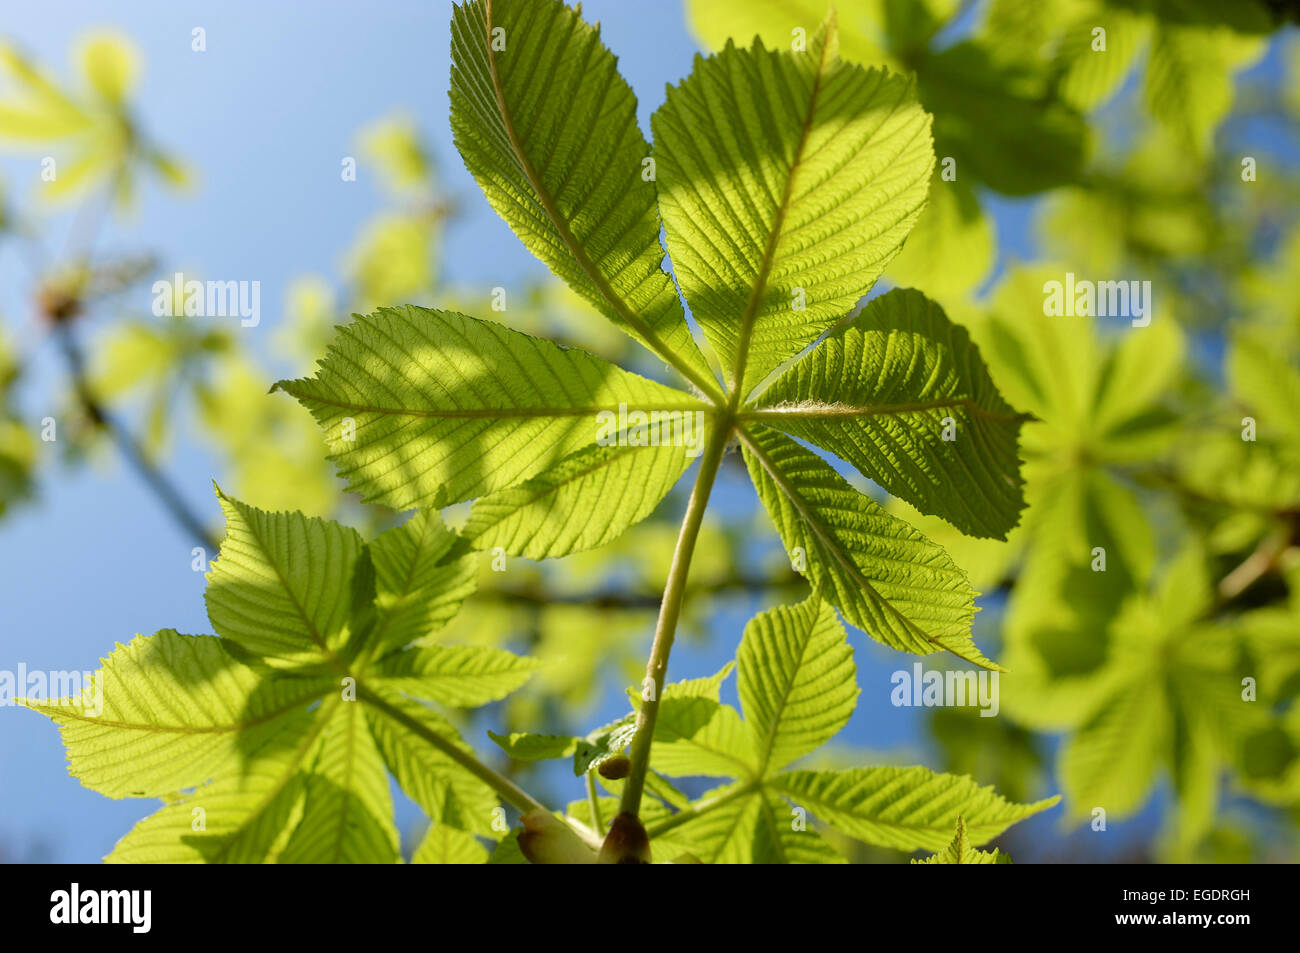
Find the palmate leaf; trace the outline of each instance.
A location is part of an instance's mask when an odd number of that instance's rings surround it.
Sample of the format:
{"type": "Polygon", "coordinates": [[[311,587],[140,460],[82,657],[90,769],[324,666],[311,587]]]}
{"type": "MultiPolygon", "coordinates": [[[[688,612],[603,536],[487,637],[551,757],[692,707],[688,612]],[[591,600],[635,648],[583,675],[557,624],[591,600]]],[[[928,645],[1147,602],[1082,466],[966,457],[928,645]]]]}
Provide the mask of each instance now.
{"type": "MultiPolygon", "coordinates": [[[[461,534],[470,545],[543,559],[603,545],[649,514],[706,446],[715,461],[723,442],[738,432],[761,496],[791,549],[799,545],[813,557],[810,575],[848,620],[894,648],[927,653],[947,648],[982,665],[992,665],[969,640],[974,593],[945,552],[846,484],[818,459],[776,432],[780,428],[843,456],[899,496],[973,534],[1002,537],[1016,523],[1021,506],[1017,434],[1022,417],[1001,400],[967,335],[915,292],[887,297],[793,364],[766,393],[757,385],[851,313],[899,249],[924,204],[934,162],[927,116],[901,78],[840,61],[833,18],[822,26],[805,52],[729,48],[697,64],[654,117],[657,185],[675,276],[720,361],[724,385],[692,376],[694,345],[675,363],[703,395],[698,397],[637,377],[591,356],[461,315],[409,307],[356,318],[331,347],[315,378],[277,384],[305,404],[321,423],[342,473],[364,498],[402,509],[476,500],[461,534]],[[968,500],[953,488],[964,480],[976,489],[968,500]]],[[[453,27],[453,108],[462,154],[491,200],[531,247],[583,292],[657,322],[666,313],[642,300],[647,255],[659,256],[638,210],[656,185],[610,189],[641,148],[628,93],[594,31],[557,0],[477,1],[458,8],[453,27]],[[593,209],[626,232],[618,259],[600,222],[584,217],[593,209]],[[606,292],[630,275],[631,297],[606,292]]]]}
{"type": "Polygon", "coordinates": [[[74,776],[108,796],[163,796],[169,803],[123,838],[109,859],[118,862],[312,862],[385,863],[399,860],[388,773],[436,822],[472,833],[489,833],[499,803],[492,789],[451,755],[469,751],[451,724],[414,698],[467,707],[502,697],[529,677],[536,664],[494,648],[402,645],[425,638],[450,617],[473,584],[462,548],[431,512],[415,517],[366,546],[353,531],[299,514],[263,512],[219,493],[231,533],[209,576],[209,609],[218,638],[165,631],[118,648],[103,664],[90,693],[52,705],[30,702],[60,725],[74,776]],[[103,712],[86,710],[102,700],[103,712]]]}
{"type": "Polygon", "coordinates": [[[1136,814],[1166,771],[1171,776],[1179,814],[1178,837],[1187,848],[1206,830],[1213,813],[1222,766],[1237,757],[1246,739],[1267,728],[1272,716],[1268,708],[1242,697],[1243,676],[1259,671],[1243,659],[1242,631],[1204,620],[1215,601],[1205,554],[1196,542],[1183,547],[1149,590],[1128,599],[1107,632],[1107,655],[1097,680],[1109,690],[1098,697],[1064,746],[1060,758],[1060,776],[1067,803],[1067,821],[1078,822],[1102,807],[1112,819],[1136,814]]]}
{"type": "Polygon", "coordinates": [[[457,148],[494,208],[511,226],[524,244],[600,311],[707,393],[717,385],[693,340],[670,276],[663,270],[654,180],[643,176],[651,152],[636,123],[636,97],[617,70],[616,59],[601,42],[598,29],[584,22],[577,11],[555,0],[474,0],[454,8],[452,27],[451,122],[457,148]]]}
{"type": "Polygon", "coordinates": [[[713,57],[697,60],[692,76],[669,91],[665,104],[653,115],[661,210],[674,271],[693,313],[721,361],[728,384],[743,396],[784,360],[793,356],[851,310],[898,252],[924,204],[934,159],[926,115],[904,78],[840,61],[834,24],[824,25],[804,53],[769,52],[759,40],[747,51],[730,45],[713,57]]]}
{"type": "Polygon", "coordinates": [[[782,771],[789,762],[826,742],[849,720],[858,696],[851,651],[832,607],[814,596],[800,604],[759,613],[747,628],[738,653],[739,691],[745,716],[718,700],[720,683],[728,668],[710,678],[676,683],[665,688],[659,717],[671,721],[661,732],[658,723],[650,760],[655,769],[671,775],[735,778],[686,805],[672,804],[676,813],[646,821],[657,861],[684,850],[706,863],[830,863],[844,860],[808,823],[809,814],[844,836],[899,850],[940,850],[950,842],[957,819],[963,817],[972,847],[985,842],[1018,821],[1053,806],[1059,797],[1028,804],[1014,804],[965,776],[935,773],[925,768],[871,767],[844,770],[782,771]]]}
{"type": "Polygon", "coordinates": [[[1265,49],[1261,38],[1242,35],[1225,26],[1205,26],[1159,23],[1153,32],[1144,90],[1146,106],[1152,116],[1173,132],[1181,144],[1190,149],[1194,157],[1201,158],[1209,153],[1216,128],[1231,108],[1234,94],[1233,74],[1249,65],[1265,49]]]}

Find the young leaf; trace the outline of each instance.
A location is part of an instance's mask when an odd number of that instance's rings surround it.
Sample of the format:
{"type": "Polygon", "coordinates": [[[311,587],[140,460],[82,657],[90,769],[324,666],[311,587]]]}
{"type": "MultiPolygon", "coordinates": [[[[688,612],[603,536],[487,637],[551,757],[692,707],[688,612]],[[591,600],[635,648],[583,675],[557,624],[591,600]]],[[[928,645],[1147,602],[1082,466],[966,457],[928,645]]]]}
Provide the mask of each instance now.
{"type": "MultiPolygon", "coordinates": [[[[470,775],[448,756],[435,748],[408,726],[397,722],[372,709],[367,709],[368,723],[386,765],[406,794],[421,807],[432,822],[475,833],[491,834],[492,815],[498,804],[495,794],[479,779],[470,775]]],[[[383,697],[386,702],[426,728],[467,753],[472,750],[460,740],[454,727],[439,715],[420,703],[384,692],[383,697]]]]}
{"type": "Polygon", "coordinates": [[[333,688],[333,681],[323,677],[265,681],[261,674],[231,656],[221,639],[208,636],[188,636],[164,629],[152,637],[138,636],[103,660],[92,692],[55,702],[27,701],[26,705],[49,716],[59,726],[71,773],[87,787],[113,798],[158,796],[203,784],[220,772],[239,769],[241,751],[257,747],[269,736],[303,717],[309,706],[333,688]]]}
{"type": "Polygon", "coordinates": [[[1011,857],[997,849],[989,853],[975,849],[968,841],[962,817],[957,818],[956,833],[951,843],[941,851],[923,859],[913,859],[910,863],[925,865],[948,864],[974,864],[978,865],[1011,864],[1011,857]]]}
{"type": "Polygon", "coordinates": [[[672,696],[666,688],[656,723],[650,764],[655,770],[670,776],[748,777],[756,772],[756,758],[752,737],[735,708],[708,698],[672,696]]]}
{"type": "Polygon", "coordinates": [[[412,857],[411,864],[479,865],[488,862],[489,852],[474,835],[456,829],[444,824],[436,824],[431,826],[412,857]]]}
{"type": "Polygon", "coordinates": [[[616,59],[601,42],[598,29],[585,23],[577,11],[556,0],[472,0],[454,8],[452,24],[451,122],[457,148],[493,206],[530,250],[609,318],[707,393],[717,393],[716,383],[693,339],[671,279],[663,270],[651,149],[636,125],[636,97],[618,72],[616,59]]]}
{"type": "Polygon", "coordinates": [[[434,512],[415,512],[407,521],[380,534],[369,546],[376,572],[377,586],[375,605],[382,617],[369,639],[375,658],[429,636],[455,616],[464,600],[475,590],[477,583],[477,557],[473,552],[457,559],[450,555],[458,536],[448,530],[434,512]]]}
{"type": "Polygon", "coordinates": [[[777,776],[769,782],[772,787],[843,834],[874,844],[906,850],[945,848],[957,818],[962,816],[972,844],[983,844],[1014,823],[1055,805],[1057,797],[1028,804],[1014,804],[997,795],[991,787],[981,787],[968,777],[935,773],[923,767],[876,767],[834,771],[796,771],[777,776]]]}
{"type": "Polygon", "coordinates": [[[538,667],[538,663],[503,650],[485,646],[450,646],[430,645],[391,655],[375,665],[372,676],[376,682],[394,690],[454,707],[474,707],[501,699],[523,685],[538,667]]]}
{"type": "MultiPolygon", "coordinates": [[[[477,549],[503,548],[506,552],[538,560],[596,548],[616,538],[630,526],[649,516],[693,461],[685,446],[646,446],[591,446],[575,453],[544,472],[519,485],[485,496],[476,502],[462,533],[477,549]]],[[[702,429],[698,436],[702,442],[706,436],[702,429]]]]}
{"type": "Polygon", "coordinates": [[[217,492],[227,521],[227,537],[210,571],[205,596],[210,620],[217,633],[273,665],[293,666],[322,661],[326,656],[341,650],[349,635],[352,571],[361,549],[361,539],[353,529],[297,513],[265,513],[217,492]]]}
{"type": "Polygon", "coordinates": [[[386,535],[378,567],[356,534],[333,523],[288,513],[266,513],[222,495],[231,533],[209,577],[208,607],[221,638],[182,636],[170,631],[117,648],[96,676],[95,691],[47,708],[64,732],[73,773],[110,796],[165,796],[170,802],[126,836],[110,859],[116,862],[394,862],[400,858],[386,768],[434,820],[468,832],[490,833],[499,801],[451,724],[400,692],[428,695],[450,704],[476,704],[501,697],[528,677],[535,665],[501,650],[469,647],[394,648],[376,662],[374,647],[386,634],[404,641],[431,619],[445,619],[465,595],[462,549],[436,542],[449,534],[431,512],[386,535]],[[89,717],[86,707],[99,699],[108,717],[89,717]],[[404,597],[412,592],[430,605],[416,606],[404,597]],[[405,567],[407,577],[395,583],[396,568],[405,567]]]}
{"type": "Polygon", "coordinates": [[[843,325],[777,379],[759,397],[749,415],[769,425],[816,444],[853,464],[865,476],[925,513],[940,516],[970,535],[1003,538],[1016,523],[1024,506],[1017,450],[1018,433],[1027,416],[1015,412],[999,395],[980,356],[965,329],[951,323],[940,307],[916,291],[893,291],[869,303],[850,323],[843,325]]]}
{"type": "MultiPolygon", "coordinates": [[[[617,412],[621,404],[649,413],[655,411],[693,412],[707,409],[700,400],[615,367],[591,355],[463,315],[408,306],[358,317],[341,331],[313,378],[276,384],[308,407],[324,430],[333,456],[353,492],[396,509],[447,505],[509,487],[549,469],[572,452],[597,443],[600,411],[617,412]]],[[[659,447],[654,450],[676,459],[681,448],[659,447]]]]}
{"type": "Polygon", "coordinates": [[[524,732],[511,733],[508,737],[488,730],[488,735],[496,743],[513,759],[526,761],[555,759],[572,755],[582,739],[570,736],[546,735],[524,732]]]}
{"type": "Polygon", "coordinates": [[[340,702],[333,707],[305,777],[303,819],[287,843],[281,863],[394,863],[400,861],[399,838],[393,819],[393,808],[386,771],[366,722],[360,703],[340,702]]]}
{"type": "Polygon", "coordinates": [[[761,774],[782,768],[828,741],[849,721],[859,696],[852,650],[847,643],[845,632],[831,606],[814,597],[792,607],[780,607],[756,615],[746,627],[737,655],[740,699],[745,721],[752,732],[761,774]]]}
{"type": "Polygon", "coordinates": [[[690,78],[669,90],[665,103],[652,117],[660,187],[660,206],[675,274],[694,315],[721,360],[728,385],[744,395],[784,360],[793,356],[851,310],[901,248],[925,202],[933,161],[929,117],[916,101],[910,81],[840,61],[835,23],[830,19],[803,52],[770,52],[759,40],[748,50],[729,45],[717,55],[697,60],[690,78]]]}
{"type": "MultiPolygon", "coordinates": [[[[757,757],[752,737],[736,709],[719,701],[721,684],[733,669],[735,663],[730,663],[714,675],[665,685],[656,722],[651,761],[655,770],[670,776],[750,777],[757,772],[757,757]]],[[[630,692],[634,705],[639,705],[639,696],[630,692]]]]}
{"type": "Polygon", "coordinates": [[[964,574],[941,549],[850,486],[829,465],[788,438],[761,425],[750,425],[742,434],[746,464],[763,503],[790,553],[800,547],[807,555],[808,574],[814,586],[854,624],[885,645],[922,655],[946,649],[982,667],[998,668],[977,649],[969,634],[974,612],[974,594],[964,574]]]}

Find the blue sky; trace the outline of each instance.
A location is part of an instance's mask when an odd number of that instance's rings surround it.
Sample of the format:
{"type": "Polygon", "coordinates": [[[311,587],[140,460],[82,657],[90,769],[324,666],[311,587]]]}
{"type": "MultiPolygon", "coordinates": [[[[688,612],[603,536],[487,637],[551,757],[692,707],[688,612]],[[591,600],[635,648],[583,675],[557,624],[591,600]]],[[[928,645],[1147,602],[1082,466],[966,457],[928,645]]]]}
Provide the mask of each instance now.
{"type": "MultiPolygon", "coordinates": [[[[431,141],[445,186],[462,208],[444,247],[444,269],[461,287],[514,287],[545,272],[489,207],[455,153],[447,126],[448,2],[194,2],[183,4],[59,2],[8,4],[2,30],[50,69],[67,77],[72,41],[87,28],[113,25],[132,37],[143,53],[144,72],[136,102],[145,127],[199,171],[197,189],[185,198],[147,187],[133,217],[107,228],[98,245],[105,252],[165,251],[162,273],[191,269],[208,277],[261,281],[263,316],[254,346],[268,350],[280,320],[279,304],[289,281],[306,273],[337,275],[342,253],[383,199],[364,165],[355,184],[340,181],[340,158],[355,154],[358,128],[399,108],[414,115],[431,141]],[[191,51],[191,28],[206,29],[207,52],[191,51]]],[[[203,576],[190,570],[190,542],[120,462],[108,455],[89,469],[45,468],[40,504],[16,510],[0,527],[0,669],[93,669],[115,643],[168,626],[184,632],[209,632],[203,605],[203,576]]],[[[43,718],[25,711],[0,708],[0,846],[20,858],[95,861],[156,802],[107,800],[69,778],[56,732],[43,718]]],[[[675,4],[634,4],[623,0],[585,0],[584,15],[602,21],[604,37],[639,97],[643,129],[666,84],[688,73],[696,50],[675,4]]],[[[0,246],[0,317],[33,363],[21,398],[32,421],[57,412],[49,397],[63,381],[59,358],[32,319],[26,269],[11,247],[0,246]]],[[[858,653],[864,687],[874,679],[881,691],[865,691],[849,737],[860,746],[882,749],[918,743],[921,713],[888,704],[888,675],[901,661],[873,648],[858,653]]],[[[201,447],[182,439],[166,468],[192,505],[215,523],[218,513],[210,486],[216,463],[201,447]]],[[[1024,202],[998,202],[995,207],[1003,248],[1025,257],[1033,251],[1030,209],[1024,202]]],[[[38,156],[0,158],[0,177],[16,202],[31,197],[39,173],[38,156]]],[[[713,671],[735,641],[727,638],[721,651],[685,650],[674,657],[674,678],[713,671]]],[[[58,248],[69,227],[68,215],[51,215],[42,225],[58,248]]],[[[143,316],[151,301],[145,284],[128,303],[143,316]]],[[[738,632],[744,618],[720,619],[721,630],[738,632]]]]}

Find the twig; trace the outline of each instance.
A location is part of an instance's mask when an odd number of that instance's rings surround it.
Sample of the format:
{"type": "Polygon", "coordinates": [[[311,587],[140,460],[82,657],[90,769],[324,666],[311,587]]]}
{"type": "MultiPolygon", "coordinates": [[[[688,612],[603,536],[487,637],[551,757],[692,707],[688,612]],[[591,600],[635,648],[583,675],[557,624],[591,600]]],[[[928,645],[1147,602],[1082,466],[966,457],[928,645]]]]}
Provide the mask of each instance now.
{"type": "Polygon", "coordinates": [[[111,437],[121,453],[159,499],[173,519],[210,552],[218,550],[218,542],[210,535],[203,522],[194,512],[164,474],[152,463],[143,449],[127,430],[109,414],[93,393],[86,373],[84,356],[68,323],[62,322],[55,325],[56,335],[65,358],[79,402],[92,423],[111,437]]]}

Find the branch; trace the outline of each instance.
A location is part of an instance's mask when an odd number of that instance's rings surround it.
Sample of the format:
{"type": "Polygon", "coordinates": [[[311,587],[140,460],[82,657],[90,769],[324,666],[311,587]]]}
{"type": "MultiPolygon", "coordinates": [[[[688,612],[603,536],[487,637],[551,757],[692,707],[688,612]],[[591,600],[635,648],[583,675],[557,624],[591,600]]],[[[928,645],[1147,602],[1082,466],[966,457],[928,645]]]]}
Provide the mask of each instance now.
{"type": "MultiPolygon", "coordinates": [[[[476,602],[516,603],[538,608],[551,605],[578,605],[590,608],[628,611],[657,610],[663,597],[660,593],[578,593],[556,594],[540,586],[518,587],[504,587],[483,589],[476,596],[476,602]]],[[[808,584],[805,578],[792,570],[775,578],[759,575],[738,574],[709,582],[687,587],[686,597],[740,593],[757,593],[769,590],[785,589],[808,584]]]]}
{"type": "Polygon", "coordinates": [[[162,503],[175,522],[211,552],[216,552],[220,545],[210,534],[202,521],[167,478],[154,464],[131,434],[110,415],[91,389],[85,367],[84,356],[68,322],[60,321],[55,324],[56,335],[65,358],[79,402],[94,426],[110,436],[128,462],[162,503]]]}

